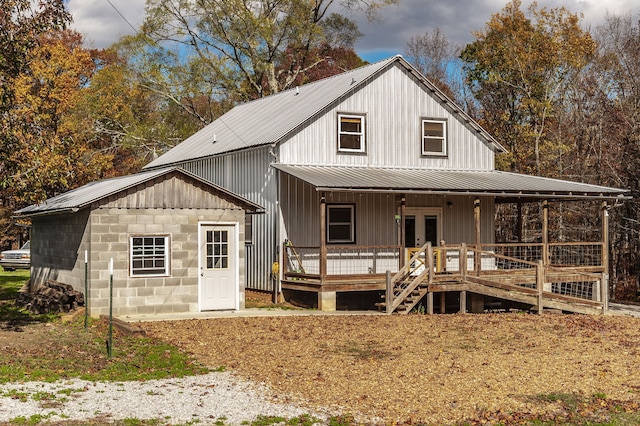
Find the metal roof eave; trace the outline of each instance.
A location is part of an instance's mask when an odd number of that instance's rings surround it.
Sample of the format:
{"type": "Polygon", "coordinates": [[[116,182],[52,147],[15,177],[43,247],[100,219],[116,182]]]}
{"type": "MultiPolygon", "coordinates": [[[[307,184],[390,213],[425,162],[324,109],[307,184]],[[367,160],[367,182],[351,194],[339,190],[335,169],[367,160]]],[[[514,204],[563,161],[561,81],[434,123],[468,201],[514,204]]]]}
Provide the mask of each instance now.
{"type": "Polygon", "coordinates": [[[540,192],[507,192],[503,191],[453,190],[443,190],[404,188],[357,188],[335,187],[327,187],[317,186],[315,188],[317,192],[352,192],[408,194],[474,196],[489,196],[508,199],[512,198],[519,199],[535,199],[582,200],[591,200],[595,199],[606,200],[628,200],[633,197],[620,194],[590,193],[564,193],[552,192],[548,193],[540,192]]]}
{"type": "Polygon", "coordinates": [[[44,216],[59,214],[65,214],[69,213],[70,214],[76,213],[83,208],[76,207],[71,208],[66,208],[54,209],[43,211],[38,211],[31,213],[23,213],[11,215],[12,221],[16,219],[25,218],[30,218],[44,216]]]}

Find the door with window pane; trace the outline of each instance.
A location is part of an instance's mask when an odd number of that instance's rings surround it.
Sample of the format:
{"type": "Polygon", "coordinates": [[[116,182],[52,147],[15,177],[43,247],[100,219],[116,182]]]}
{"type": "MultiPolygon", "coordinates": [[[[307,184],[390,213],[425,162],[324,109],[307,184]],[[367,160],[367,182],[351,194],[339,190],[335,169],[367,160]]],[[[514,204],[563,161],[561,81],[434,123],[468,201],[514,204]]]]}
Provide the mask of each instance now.
{"type": "MultiPolygon", "coordinates": [[[[429,241],[433,247],[438,246],[441,238],[441,209],[437,208],[407,208],[405,216],[405,239],[404,243],[406,250],[406,260],[411,259],[414,254],[429,241]]],[[[422,266],[415,265],[416,269],[413,274],[418,274],[422,272],[422,266]]],[[[424,258],[419,262],[427,262],[424,258]]]]}
{"type": "Polygon", "coordinates": [[[237,244],[234,226],[202,225],[200,233],[200,259],[199,263],[200,271],[200,304],[201,310],[225,310],[236,309],[239,287],[237,265],[237,244]]]}

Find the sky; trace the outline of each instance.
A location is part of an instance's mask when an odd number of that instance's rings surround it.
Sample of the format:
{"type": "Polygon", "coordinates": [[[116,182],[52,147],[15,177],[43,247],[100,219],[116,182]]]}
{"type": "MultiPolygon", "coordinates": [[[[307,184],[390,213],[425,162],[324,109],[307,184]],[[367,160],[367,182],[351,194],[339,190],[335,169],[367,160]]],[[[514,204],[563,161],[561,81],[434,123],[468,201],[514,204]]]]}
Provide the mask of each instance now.
{"type": "MultiPolygon", "coordinates": [[[[483,29],[492,15],[500,12],[508,0],[400,0],[397,5],[390,6],[382,10],[379,22],[369,22],[361,16],[351,15],[344,11],[342,13],[357,21],[360,29],[364,35],[355,46],[356,51],[364,60],[373,61],[404,53],[406,44],[411,36],[420,35],[438,28],[444,32],[450,41],[462,45],[473,41],[473,31],[483,29]]],[[[131,34],[143,23],[146,0],[66,0],[68,10],[73,16],[74,22],[71,27],[85,36],[87,42],[97,48],[107,47],[121,36],[131,34]]],[[[583,13],[583,24],[594,27],[603,21],[607,14],[640,13],[640,6],[636,0],[538,0],[539,7],[555,8],[563,6],[575,13],[583,13]]],[[[532,1],[522,0],[524,10],[532,1]]]]}

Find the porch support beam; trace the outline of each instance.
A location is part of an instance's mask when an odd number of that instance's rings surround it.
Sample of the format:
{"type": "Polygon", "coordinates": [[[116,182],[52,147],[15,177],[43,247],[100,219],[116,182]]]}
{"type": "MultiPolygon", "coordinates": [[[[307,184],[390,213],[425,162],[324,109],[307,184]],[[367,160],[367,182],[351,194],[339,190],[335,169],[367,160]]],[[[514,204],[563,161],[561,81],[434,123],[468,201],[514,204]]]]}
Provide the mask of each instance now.
{"type": "Polygon", "coordinates": [[[542,233],[543,255],[543,261],[545,266],[549,264],[549,250],[548,245],[549,241],[548,236],[548,211],[549,207],[548,200],[543,200],[542,205],[542,233]]]}
{"type": "Polygon", "coordinates": [[[522,202],[518,200],[517,205],[517,240],[520,244],[521,243],[523,239],[523,227],[522,206],[522,202]]]}
{"type": "Polygon", "coordinates": [[[481,258],[479,250],[481,242],[481,203],[479,198],[475,198],[474,203],[474,226],[475,240],[476,250],[474,250],[474,269],[477,275],[479,275],[481,268],[480,261],[481,263],[481,258]]]}
{"type": "Polygon", "coordinates": [[[320,260],[319,271],[320,279],[323,284],[326,279],[327,271],[327,258],[326,235],[326,197],[325,193],[322,193],[320,199],[320,210],[319,214],[320,222],[320,260]]]}
{"type": "Polygon", "coordinates": [[[609,209],[608,204],[605,200],[602,204],[601,215],[602,213],[602,263],[603,271],[600,285],[602,308],[602,314],[607,313],[608,309],[609,293],[608,295],[609,267],[609,209]]]}
{"type": "Polygon", "coordinates": [[[405,244],[406,238],[405,229],[406,223],[405,225],[406,215],[406,199],[404,194],[401,199],[400,206],[400,215],[401,219],[400,222],[400,240],[398,244],[401,248],[400,247],[399,260],[399,268],[401,268],[405,265],[406,261],[405,254],[405,244]]]}

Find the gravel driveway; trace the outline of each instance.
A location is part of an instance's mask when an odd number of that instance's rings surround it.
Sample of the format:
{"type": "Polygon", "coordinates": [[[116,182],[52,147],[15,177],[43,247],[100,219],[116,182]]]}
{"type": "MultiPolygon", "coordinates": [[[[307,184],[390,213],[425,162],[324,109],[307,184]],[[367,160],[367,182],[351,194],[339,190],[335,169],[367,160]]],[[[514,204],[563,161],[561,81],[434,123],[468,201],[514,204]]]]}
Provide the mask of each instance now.
{"type": "Polygon", "coordinates": [[[105,422],[118,419],[159,419],[168,424],[183,424],[188,422],[206,425],[222,422],[226,425],[238,425],[255,420],[259,416],[275,416],[292,418],[305,414],[311,414],[322,421],[328,417],[328,413],[309,410],[286,401],[279,401],[264,387],[238,378],[229,372],[217,372],[204,375],[178,379],[152,380],[144,382],[98,383],[79,380],[70,380],[51,383],[32,382],[2,384],[0,390],[0,423],[21,417],[28,419],[38,415],[50,422],[58,421],[100,419],[105,422]]]}

